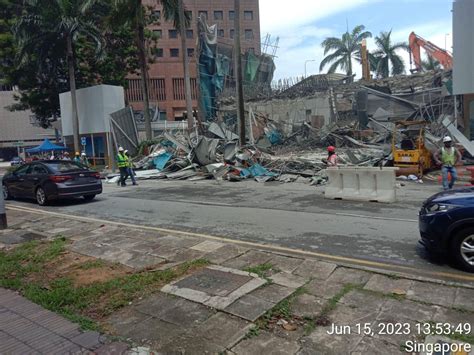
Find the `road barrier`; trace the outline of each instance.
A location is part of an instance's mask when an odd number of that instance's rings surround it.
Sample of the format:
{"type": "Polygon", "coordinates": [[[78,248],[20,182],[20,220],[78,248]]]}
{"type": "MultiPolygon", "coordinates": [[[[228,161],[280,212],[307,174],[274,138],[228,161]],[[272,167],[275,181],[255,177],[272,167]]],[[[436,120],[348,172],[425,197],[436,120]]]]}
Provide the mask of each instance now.
{"type": "Polygon", "coordinates": [[[397,167],[393,167],[332,167],[327,169],[328,181],[325,191],[325,198],[330,199],[339,199],[361,201],[371,201],[392,203],[396,201],[396,185],[395,180],[397,167]]]}

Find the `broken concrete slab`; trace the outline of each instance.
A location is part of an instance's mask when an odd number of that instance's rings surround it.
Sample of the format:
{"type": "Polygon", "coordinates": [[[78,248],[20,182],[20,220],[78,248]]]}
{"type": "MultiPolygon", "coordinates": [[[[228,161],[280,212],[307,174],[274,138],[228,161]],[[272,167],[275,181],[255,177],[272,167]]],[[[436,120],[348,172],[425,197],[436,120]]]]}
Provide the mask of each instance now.
{"type": "Polygon", "coordinates": [[[296,269],[303,263],[304,259],[299,258],[295,258],[281,255],[275,255],[267,262],[272,265],[273,268],[287,273],[291,273],[296,269]]]}
{"type": "Polygon", "coordinates": [[[316,296],[327,300],[332,298],[340,292],[341,292],[345,285],[339,283],[329,282],[315,279],[306,284],[305,287],[306,292],[316,296]]]}
{"type": "Polygon", "coordinates": [[[244,254],[233,259],[227,261],[223,263],[224,266],[236,269],[242,269],[255,266],[264,264],[269,262],[269,261],[273,256],[273,254],[260,251],[256,250],[250,250],[244,254]]]}
{"type": "Polygon", "coordinates": [[[335,270],[327,280],[327,281],[331,283],[352,284],[364,284],[373,276],[370,272],[342,267],[340,267],[335,270]]]}

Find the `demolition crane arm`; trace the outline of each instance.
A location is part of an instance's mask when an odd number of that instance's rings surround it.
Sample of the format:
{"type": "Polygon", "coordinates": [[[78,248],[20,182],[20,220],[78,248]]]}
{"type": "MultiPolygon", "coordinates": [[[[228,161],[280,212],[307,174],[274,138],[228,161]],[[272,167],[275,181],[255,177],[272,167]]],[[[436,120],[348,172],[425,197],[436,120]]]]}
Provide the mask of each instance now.
{"type": "Polygon", "coordinates": [[[421,71],[421,57],[420,48],[423,47],[429,56],[438,61],[442,65],[444,69],[452,69],[453,65],[453,59],[450,53],[444,49],[440,48],[431,42],[426,40],[412,32],[409,37],[410,55],[410,64],[412,64],[412,57],[415,65],[416,71],[421,71]]]}

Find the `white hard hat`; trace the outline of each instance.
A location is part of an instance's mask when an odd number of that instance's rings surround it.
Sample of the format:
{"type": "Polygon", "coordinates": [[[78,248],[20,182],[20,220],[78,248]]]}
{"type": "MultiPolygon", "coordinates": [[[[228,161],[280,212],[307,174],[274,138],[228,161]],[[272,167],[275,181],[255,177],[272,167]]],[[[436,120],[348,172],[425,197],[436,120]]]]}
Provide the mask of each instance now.
{"type": "Polygon", "coordinates": [[[124,148],[123,147],[119,147],[118,150],[119,152],[123,152],[124,150],[124,148]]]}
{"type": "Polygon", "coordinates": [[[82,152],[81,156],[86,156],[86,153],[84,152],[82,152]]]}
{"type": "Polygon", "coordinates": [[[450,142],[452,142],[452,140],[450,136],[445,136],[443,139],[443,143],[450,142]]]}

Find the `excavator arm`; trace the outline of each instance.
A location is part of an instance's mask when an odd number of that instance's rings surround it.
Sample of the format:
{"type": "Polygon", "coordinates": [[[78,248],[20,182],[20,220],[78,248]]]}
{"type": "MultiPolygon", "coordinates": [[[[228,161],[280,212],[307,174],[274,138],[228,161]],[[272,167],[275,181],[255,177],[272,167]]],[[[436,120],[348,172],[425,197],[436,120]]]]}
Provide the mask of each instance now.
{"type": "Polygon", "coordinates": [[[410,64],[412,64],[412,58],[415,65],[416,71],[422,71],[421,60],[421,55],[420,48],[424,48],[428,55],[439,62],[443,67],[445,69],[452,69],[453,65],[453,59],[450,53],[444,49],[440,48],[431,42],[426,40],[412,32],[409,37],[410,55],[410,64]]]}

